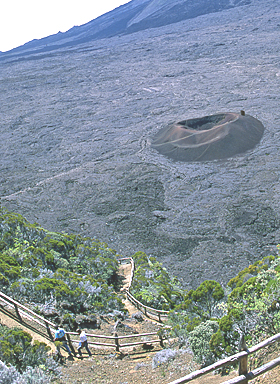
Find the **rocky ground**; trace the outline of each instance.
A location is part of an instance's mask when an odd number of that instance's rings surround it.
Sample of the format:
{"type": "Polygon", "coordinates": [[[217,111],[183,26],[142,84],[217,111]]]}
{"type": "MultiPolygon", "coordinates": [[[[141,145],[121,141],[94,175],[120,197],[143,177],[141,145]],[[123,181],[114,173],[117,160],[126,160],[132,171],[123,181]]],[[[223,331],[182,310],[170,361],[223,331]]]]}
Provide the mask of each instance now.
{"type": "MultiPolygon", "coordinates": [[[[156,356],[156,352],[150,352],[136,351],[133,353],[119,356],[114,353],[103,355],[97,352],[94,356],[89,359],[86,358],[82,361],[67,361],[62,369],[62,377],[59,383],[69,383],[74,384],[78,383],[115,384],[144,384],[170,383],[175,380],[184,376],[190,372],[190,368],[195,366],[188,353],[179,353],[175,359],[168,362],[157,367],[153,368],[153,360],[156,356]]],[[[202,380],[198,381],[193,381],[194,384],[216,384],[226,380],[228,376],[226,378],[211,374],[202,380]]]]}
{"type": "Polygon", "coordinates": [[[34,54],[14,60],[0,62],[0,100],[1,104],[0,137],[1,164],[0,175],[0,193],[2,205],[51,230],[80,233],[105,241],[122,255],[130,255],[139,250],[155,256],[190,288],[209,278],[225,283],[240,270],[265,255],[274,253],[280,236],[279,193],[279,91],[280,79],[279,56],[280,27],[279,0],[254,0],[251,4],[167,26],[39,54],[34,54]],[[260,120],[266,128],[261,143],[252,151],[227,160],[198,163],[173,162],[150,147],[150,138],[163,126],[171,122],[227,111],[239,112],[241,109],[260,120]]]}
{"type": "MultiPolygon", "coordinates": [[[[139,354],[124,354],[122,357],[115,354],[104,355],[96,353],[91,359],[86,358],[82,361],[76,362],[67,361],[62,369],[62,378],[57,384],[71,383],[89,384],[87,383],[106,384],[147,384],[168,384],[188,374],[191,367],[195,369],[195,364],[190,360],[190,356],[186,353],[179,354],[172,360],[155,368],[152,368],[152,361],[155,355],[149,352],[145,355],[139,351],[139,354]]],[[[212,373],[198,379],[191,381],[192,384],[219,384],[238,376],[237,371],[232,371],[229,375],[223,376],[212,373]]],[[[277,367],[272,370],[251,381],[252,384],[279,384],[280,369],[277,367]]],[[[274,353],[266,357],[275,358],[279,355],[274,353]]]]}

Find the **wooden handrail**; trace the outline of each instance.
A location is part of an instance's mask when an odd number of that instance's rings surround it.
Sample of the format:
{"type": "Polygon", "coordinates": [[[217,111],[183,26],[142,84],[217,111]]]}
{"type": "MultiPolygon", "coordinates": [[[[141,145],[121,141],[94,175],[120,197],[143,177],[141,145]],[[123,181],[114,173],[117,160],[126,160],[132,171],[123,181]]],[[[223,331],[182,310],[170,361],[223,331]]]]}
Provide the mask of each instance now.
{"type": "MultiPolygon", "coordinates": [[[[231,365],[237,362],[240,362],[239,371],[239,376],[233,379],[227,380],[221,384],[246,384],[250,381],[279,365],[280,365],[280,357],[279,357],[248,373],[248,356],[253,353],[276,342],[280,341],[280,332],[250,348],[247,348],[243,338],[240,343],[240,352],[219,361],[209,366],[193,372],[188,375],[169,383],[170,384],[184,384],[225,366],[231,365]]],[[[148,333],[119,336],[115,332],[114,336],[87,334],[88,338],[101,338],[115,340],[115,344],[107,343],[101,343],[94,341],[88,340],[88,344],[115,348],[118,352],[120,348],[149,343],[150,344],[158,342],[163,346],[163,338],[156,332],[152,332],[148,333]],[[156,335],[160,338],[151,340],[122,344],[118,343],[120,339],[124,339],[149,336],[156,335]]],[[[50,339],[52,339],[50,332],[50,330],[54,331],[55,324],[44,318],[15,300],[1,292],[0,293],[0,301],[14,308],[20,322],[23,322],[23,317],[27,317],[28,319],[37,323],[46,328],[50,339]]],[[[168,312],[159,310],[146,306],[133,297],[127,289],[127,296],[132,298],[147,310],[153,310],[160,314],[168,314],[168,312]]],[[[78,343],[80,340],[74,340],[70,338],[70,335],[75,336],[79,334],[76,332],[66,332],[66,334],[70,343],[78,343]]],[[[130,258],[123,258],[122,260],[127,259],[134,261],[130,258]]]]}
{"type": "MultiPolygon", "coordinates": [[[[20,322],[23,322],[23,317],[38,324],[47,330],[47,334],[51,340],[52,338],[51,332],[54,332],[56,326],[55,324],[39,315],[35,312],[8,296],[1,292],[0,293],[0,301],[1,301],[15,309],[15,311],[18,317],[20,322]]],[[[90,338],[101,338],[115,341],[115,344],[107,343],[101,343],[94,341],[89,340],[88,343],[93,345],[97,345],[109,347],[113,347],[117,350],[122,347],[141,344],[158,342],[162,345],[163,341],[161,335],[158,340],[144,341],[124,344],[120,345],[119,342],[120,339],[124,339],[157,335],[157,332],[151,332],[152,333],[126,335],[124,336],[119,336],[116,334],[113,336],[90,334],[86,334],[90,338]]],[[[129,287],[131,286],[133,276],[134,268],[134,262],[132,258],[122,258],[117,261],[129,260],[132,266],[132,270],[130,278],[129,287]]],[[[66,332],[67,338],[68,336],[70,342],[78,342],[75,340],[71,340],[70,336],[75,336],[79,334],[75,332],[66,332]]]]}
{"type": "MultiPolygon", "coordinates": [[[[92,338],[114,340],[115,342],[114,344],[108,343],[101,343],[96,341],[88,340],[88,344],[107,347],[114,347],[118,352],[120,347],[128,347],[133,345],[137,345],[149,343],[150,344],[158,342],[163,347],[163,340],[161,336],[156,332],[148,332],[150,333],[136,334],[126,335],[122,336],[118,336],[116,332],[114,336],[91,334],[87,334],[87,338],[92,338]],[[158,334],[158,339],[135,342],[123,344],[119,344],[119,339],[131,339],[141,337],[154,336],[158,334]]],[[[0,293],[0,300],[11,307],[14,308],[20,322],[23,323],[24,322],[23,318],[25,317],[30,321],[34,322],[39,325],[46,329],[50,340],[53,340],[50,330],[54,333],[56,325],[48,320],[39,315],[35,312],[8,296],[1,292],[0,293]]],[[[79,343],[79,340],[75,340],[70,337],[80,335],[76,332],[66,332],[66,335],[70,343],[79,343]]]]}
{"type": "Polygon", "coordinates": [[[147,309],[147,310],[156,312],[156,314],[159,313],[165,315],[169,316],[168,315],[169,313],[168,311],[160,310],[150,307],[145,305],[139,301],[128,291],[127,290],[127,294],[131,297],[134,302],[142,306],[142,307],[147,309]]]}
{"type": "Polygon", "coordinates": [[[23,310],[28,312],[32,314],[32,315],[45,322],[46,322],[53,327],[55,327],[55,324],[48,320],[47,320],[33,311],[28,308],[20,303],[16,301],[10,297],[1,292],[0,293],[0,297],[4,298],[4,300],[1,301],[3,301],[7,300],[8,302],[13,304],[13,305],[23,309],[23,310]]]}
{"type": "MultiPolygon", "coordinates": [[[[209,366],[191,373],[183,378],[176,380],[168,384],[184,384],[202,376],[215,370],[223,368],[224,366],[231,365],[239,361],[239,376],[233,379],[226,381],[221,384],[248,384],[249,381],[270,370],[280,364],[280,357],[275,359],[268,363],[248,373],[248,356],[251,354],[280,340],[280,333],[279,333],[250,348],[247,348],[244,340],[244,336],[241,337],[239,349],[239,353],[219,361],[209,366]]],[[[129,291],[132,281],[133,274],[132,272],[129,287],[126,291],[127,297],[132,303],[136,303],[137,307],[144,309],[145,316],[147,315],[147,311],[158,314],[160,319],[160,315],[164,316],[168,316],[168,311],[159,310],[146,306],[134,297],[129,291]]],[[[123,258],[123,260],[129,260],[133,266],[133,273],[134,271],[134,262],[132,258],[123,258]]]]}
{"type": "Polygon", "coordinates": [[[138,345],[149,344],[156,343],[160,343],[160,340],[158,339],[153,339],[155,340],[150,340],[145,342],[141,341],[142,342],[137,342],[122,344],[118,345],[121,347],[125,347],[138,345]]]}
{"type": "MultiPolygon", "coordinates": [[[[246,359],[251,354],[280,340],[280,333],[275,335],[248,349],[243,343],[242,348],[247,349],[226,358],[218,361],[213,364],[199,370],[193,372],[181,378],[171,382],[168,384],[184,384],[196,379],[213,371],[246,359]]],[[[280,358],[278,358],[248,373],[240,375],[236,378],[226,381],[221,384],[244,384],[265,372],[273,368],[280,363],[280,358]]]]}
{"type": "Polygon", "coordinates": [[[223,384],[242,384],[246,383],[246,381],[252,380],[257,377],[271,370],[277,366],[280,365],[280,357],[277,358],[269,362],[258,368],[257,368],[250,372],[245,376],[246,375],[238,376],[237,378],[231,379],[222,383],[223,384]]]}
{"type": "MultiPolygon", "coordinates": [[[[119,339],[139,337],[151,336],[152,335],[157,335],[157,332],[149,332],[151,333],[138,334],[134,334],[128,335],[118,336],[119,339]]],[[[87,333],[88,338],[89,337],[100,338],[111,339],[115,339],[115,337],[113,336],[101,335],[91,334],[87,333]]],[[[78,333],[76,332],[66,332],[70,335],[78,335],[78,333]]]]}
{"type": "Polygon", "coordinates": [[[137,334],[127,335],[119,336],[120,339],[130,338],[133,337],[144,337],[149,336],[156,335],[159,333],[155,332],[151,332],[149,333],[137,334]]]}

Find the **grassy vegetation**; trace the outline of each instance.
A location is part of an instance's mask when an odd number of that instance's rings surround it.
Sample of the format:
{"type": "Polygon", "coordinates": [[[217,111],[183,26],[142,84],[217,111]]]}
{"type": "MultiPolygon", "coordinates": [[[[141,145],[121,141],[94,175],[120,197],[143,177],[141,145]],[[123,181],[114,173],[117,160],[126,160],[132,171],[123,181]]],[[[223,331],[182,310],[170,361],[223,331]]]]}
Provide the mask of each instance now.
{"type": "Polygon", "coordinates": [[[149,257],[143,252],[138,252],[133,255],[135,266],[134,275],[130,292],[134,295],[134,297],[144,304],[157,309],[168,310],[173,308],[182,301],[184,292],[180,287],[179,280],[175,277],[171,277],[165,268],[157,261],[155,257],[149,257]]]}
{"type": "Polygon", "coordinates": [[[0,382],[4,384],[16,383],[20,383],[24,384],[31,383],[47,384],[52,382],[52,379],[59,377],[60,373],[60,369],[58,364],[49,354],[50,348],[45,344],[36,341],[32,344],[32,337],[26,332],[19,328],[10,328],[0,325],[0,382]]]}

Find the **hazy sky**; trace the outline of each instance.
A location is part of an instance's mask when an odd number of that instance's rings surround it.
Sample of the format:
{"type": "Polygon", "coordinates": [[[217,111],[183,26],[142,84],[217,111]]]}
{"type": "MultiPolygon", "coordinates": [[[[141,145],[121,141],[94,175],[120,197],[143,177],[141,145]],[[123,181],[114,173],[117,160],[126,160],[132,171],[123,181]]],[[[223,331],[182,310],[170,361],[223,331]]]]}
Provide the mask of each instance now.
{"type": "Polygon", "coordinates": [[[111,10],[121,5],[129,2],[131,0],[0,0],[0,51],[6,51],[23,44],[33,39],[37,39],[68,30],[75,25],[82,25],[111,10]]]}

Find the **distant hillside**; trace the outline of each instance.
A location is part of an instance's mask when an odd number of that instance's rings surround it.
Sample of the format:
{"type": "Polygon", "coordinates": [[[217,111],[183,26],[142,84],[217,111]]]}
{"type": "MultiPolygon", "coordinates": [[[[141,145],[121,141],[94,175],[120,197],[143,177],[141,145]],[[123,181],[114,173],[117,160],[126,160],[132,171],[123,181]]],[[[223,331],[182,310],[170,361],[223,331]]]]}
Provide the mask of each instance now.
{"type": "MultiPolygon", "coordinates": [[[[40,53],[38,49],[8,53],[0,63],[0,101],[1,105],[0,148],[1,155],[0,190],[1,204],[10,211],[19,213],[31,222],[38,222],[50,232],[81,233],[83,237],[98,238],[121,255],[128,256],[140,251],[155,258],[182,281],[184,288],[195,289],[205,280],[213,279],[225,284],[241,270],[266,256],[275,254],[280,235],[279,165],[279,93],[280,27],[279,0],[254,0],[248,5],[231,8],[164,26],[40,53]],[[226,160],[188,163],[171,160],[151,147],[151,139],[163,128],[170,124],[220,113],[240,113],[241,109],[258,120],[266,127],[262,139],[254,149],[226,160]]],[[[143,4],[133,2],[75,30],[80,31],[130,7],[131,15],[128,28],[135,27],[155,13],[152,6],[160,3],[147,1],[143,4]],[[133,4],[139,7],[132,18],[133,4]]]]}
{"type": "Polygon", "coordinates": [[[12,50],[7,53],[0,53],[0,57],[5,58],[11,55],[25,54],[37,52],[47,52],[61,47],[72,46],[94,40],[125,34],[129,34],[138,31],[162,26],[193,18],[202,15],[212,13],[239,6],[249,4],[251,0],[198,0],[195,3],[189,0],[132,0],[132,1],[109,12],[81,26],[75,27],[64,33],[59,33],[38,40],[34,40],[12,50]]]}

